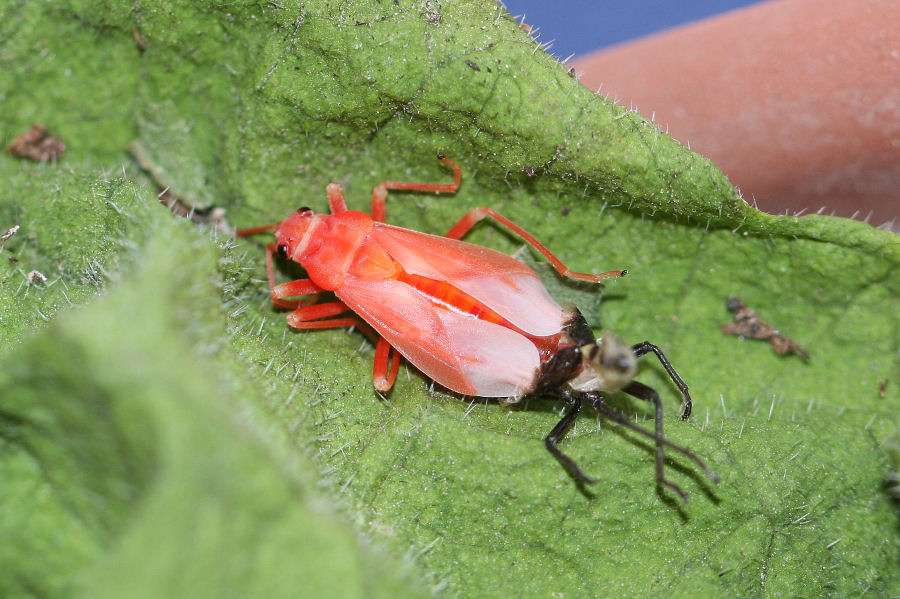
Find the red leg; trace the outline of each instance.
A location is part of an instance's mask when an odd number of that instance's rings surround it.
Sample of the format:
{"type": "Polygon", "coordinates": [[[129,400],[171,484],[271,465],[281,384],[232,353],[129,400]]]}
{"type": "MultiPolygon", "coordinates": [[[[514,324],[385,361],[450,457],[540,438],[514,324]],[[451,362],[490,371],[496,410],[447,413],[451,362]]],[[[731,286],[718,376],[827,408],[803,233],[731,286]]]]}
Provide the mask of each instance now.
{"type": "Polygon", "coordinates": [[[524,229],[490,207],[480,207],[472,210],[460,219],[448,232],[445,236],[454,239],[459,239],[463,236],[477,223],[489,216],[502,224],[521,237],[544,256],[562,276],[574,279],[595,282],[605,279],[624,276],[627,271],[623,270],[616,270],[598,274],[581,273],[572,271],[567,267],[541,243],[524,229]]]}
{"type": "Polygon", "coordinates": [[[356,317],[348,317],[315,322],[316,319],[325,318],[349,311],[348,307],[341,302],[328,302],[321,304],[315,304],[317,294],[323,290],[308,279],[302,279],[275,285],[274,280],[273,259],[276,243],[272,242],[267,247],[267,271],[273,304],[277,307],[294,310],[286,316],[290,326],[301,329],[349,327],[354,325],[374,343],[378,342],[379,336],[368,324],[356,317]],[[303,295],[312,296],[304,299],[292,300],[283,299],[303,295]]]}
{"type": "Polygon", "coordinates": [[[322,291],[308,279],[301,279],[277,285],[271,290],[272,303],[277,308],[294,310],[302,306],[308,306],[314,304],[318,298],[317,292],[322,291]],[[295,299],[289,300],[283,298],[287,297],[294,297],[296,296],[309,296],[303,299],[295,299]]]}
{"type": "Polygon", "coordinates": [[[388,193],[385,183],[381,183],[373,189],[371,205],[371,216],[375,222],[386,222],[386,206],[385,206],[388,193]]]}
{"type": "Polygon", "coordinates": [[[367,324],[355,317],[334,318],[326,319],[331,316],[335,316],[349,310],[344,303],[337,301],[301,307],[287,315],[288,324],[295,329],[318,329],[356,326],[374,342],[377,338],[373,374],[373,383],[376,389],[383,392],[389,391],[395,382],[399,367],[400,356],[385,339],[378,336],[367,324]],[[323,318],[327,320],[317,320],[323,318]]]}
{"type": "Polygon", "coordinates": [[[400,356],[396,350],[382,337],[377,342],[374,361],[373,376],[373,383],[376,389],[383,392],[389,391],[392,387],[394,383],[398,372],[400,360],[400,356]],[[390,366],[390,371],[388,371],[389,361],[392,359],[390,366]]]}
{"type": "Polygon", "coordinates": [[[315,295],[323,290],[308,279],[301,279],[276,285],[274,274],[274,253],[276,246],[276,242],[272,242],[267,245],[267,274],[272,302],[275,307],[286,309],[295,309],[303,305],[307,305],[314,302],[316,298],[308,298],[304,300],[288,300],[284,298],[308,295],[315,295]]]}
{"type": "Polygon", "coordinates": [[[343,196],[341,188],[339,184],[334,181],[327,186],[327,192],[329,203],[330,213],[336,214],[347,210],[346,202],[343,196]]]}
{"type": "Polygon", "coordinates": [[[347,306],[341,302],[327,302],[299,308],[287,315],[288,324],[293,328],[306,329],[331,328],[353,326],[357,325],[358,319],[354,317],[337,318],[326,320],[318,320],[340,314],[349,310],[347,306]]]}
{"type": "Polygon", "coordinates": [[[461,167],[445,156],[439,154],[439,159],[453,169],[453,183],[423,183],[388,181],[383,182],[374,188],[372,196],[371,215],[376,222],[386,222],[386,206],[387,190],[409,190],[443,192],[456,192],[460,186],[461,176],[461,167]]]}

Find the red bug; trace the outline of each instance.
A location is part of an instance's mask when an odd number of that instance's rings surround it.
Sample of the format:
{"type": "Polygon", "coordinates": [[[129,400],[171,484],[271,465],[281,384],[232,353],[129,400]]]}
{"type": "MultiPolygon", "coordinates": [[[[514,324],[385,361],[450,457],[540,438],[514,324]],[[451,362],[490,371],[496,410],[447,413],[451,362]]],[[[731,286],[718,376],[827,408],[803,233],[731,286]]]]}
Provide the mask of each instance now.
{"type": "Polygon", "coordinates": [[[438,157],[453,170],[453,183],[382,182],[372,190],[371,215],[348,209],[338,183],[327,185],[330,214],[316,214],[305,206],[277,224],[237,231],[240,237],[272,229],[277,240],[267,245],[267,270],[273,305],[290,311],[286,320],[296,330],[356,326],[377,334],[373,376],[374,388],[385,392],[393,386],[399,367],[398,353],[440,385],[463,395],[503,398],[512,403],[527,395],[559,394],[572,406],[544,440],[549,451],[582,482],[595,482],[556,446],[588,400],[599,413],[656,440],[656,480],[686,498],[682,490],[663,476],[664,446],[690,457],[715,481],[715,474],[691,451],[667,441],[662,434],[662,402],[654,389],[633,380],[637,357],[653,351],[682,393],[685,419],[691,414],[691,400],[687,388],[658,347],[646,342],[631,347],[611,333],[603,333],[598,341],[578,309],[564,309],[552,298],[534,272],[522,262],[496,251],[459,240],[477,223],[488,216],[510,229],[546,257],[563,277],[593,282],[626,274],[618,269],[597,275],[571,271],[527,231],[489,207],[472,209],[442,237],[387,225],[385,203],[389,189],[454,192],[460,187],[461,169],[450,158],[438,157]],[[604,394],[621,391],[656,405],[656,432],[643,430],[604,403],[604,394]],[[275,285],[273,257],[296,260],[306,271],[308,278],[275,285]],[[317,303],[320,292],[332,291],[338,300],[317,303]],[[354,316],[338,316],[352,310],[354,316]]]}

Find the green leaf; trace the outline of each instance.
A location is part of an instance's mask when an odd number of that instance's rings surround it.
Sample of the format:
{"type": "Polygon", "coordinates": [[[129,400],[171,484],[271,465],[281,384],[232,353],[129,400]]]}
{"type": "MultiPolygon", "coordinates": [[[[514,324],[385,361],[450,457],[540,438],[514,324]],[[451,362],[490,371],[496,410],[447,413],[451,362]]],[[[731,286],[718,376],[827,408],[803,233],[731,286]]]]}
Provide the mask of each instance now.
{"type": "MultiPolygon", "coordinates": [[[[0,157],[0,228],[22,226],[3,246],[2,274],[0,400],[0,589],[4,595],[186,594],[339,596],[416,594],[419,586],[404,579],[406,561],[444,596],[753,595],[899,594],[897,512],[882,484],[889,464],[881,442],[893,431],[900,383],[900,243],[895,235],[854,221],[817,216],[773,217],[750,209],[716,168],[660,132],[657,126],[583,88],[492,2],[176,4],[71,1],[44,8],[25,2],[0,8],[0,127],[7,142],[38,121],[66,139],[68,149],[58,165],[30,165],[0,157]],[[392,193],[387,210],[391,223],[440,234],[473,206],[491,205],[530,230],[575,271],[627,268],[631,274],[600,289],[562,280],[537,257],[530,257],[556,298],[577,304],[596,330],[613,329],[627,340],[657,342],[692,389],[696,413],[681,423],[676,391],[654,359],[645,357],[638,379],[660,390],[666,403],[666,435],[706,459],[723,480],[713,486],[687,461],[671,455],[666,473],[692,497],[686,506],[654,485],[652,448],[642,439],[586,413],[562,446],[599,483],[581,490],[542,446],[564,405],[536,397],[512,408],[435,391],[415,369],[404,367],[393,392],[381,399],[371,388],[372,347],[354,331],[292,332],[267,300],[262,238],[233,242],[173,221],[153,197],[164,186],[195,207],[224,206],[232,225],[275,223],[301,204],[325,211],[324,186],[333,179],[344,185],[351,208],[367,209],[370,190],[380,180],[448,181],[438,151],[463,164],[463,187],[455,196],[392,193]],[[725,336],[717,326],[731,319],[724,300],[733,294],[810,352],[811,360],[778,355],[764,342],[725,336]],[[45,284],[25,284],[32,269],[49,277],[45,284]]],[[[512,253],[522,244],[498,227],[482,223],[468,239],[512,253]]],[[[648,407],[616,395],[612,404],[649,427],[648,407]]]]}
{"type": "MultiPolygon", "coordinates": [[[[238,357],[228,352],[220,308],[220,294],[210,277],[217,265],[215,246],[184,223],[176,223],[149,194],[120,179],[106,183],[107,193],[78,193],[88,209],[80,222],[89,231],[104,223],[88,215],[104,216],[115,203],[117,220],[127,232],[118,240],[121,247],[141,240],[140,247],[123,250],[128,272],[109,294],[82,310],[71,310],[9,353],[0,376],[3,491],[0,495],[3,572],[0,585],[2,595],[69,595],[77,589],[87,596],[295,596],[300,590],[313,596],[423,596],[402,580],[395,567],[371,553],[318,493],[311,468],[303,453],[284,454],[284,433],[258,424],[258,407],[240,398],[249,390],[233,368],[238,357]]],[[[11,298],[22,312],[66,285],[72,294],[80,288],[70,274],[62,274],[26,298],[22,292],[11,298]]],[[[59,187],[83,192],[78,176],[57,177],[59,187]]],[[[43,224],[27,209],[22,222],[43,224]]],[[[89,255],[103,252],[82,247],[89,255]]]]}

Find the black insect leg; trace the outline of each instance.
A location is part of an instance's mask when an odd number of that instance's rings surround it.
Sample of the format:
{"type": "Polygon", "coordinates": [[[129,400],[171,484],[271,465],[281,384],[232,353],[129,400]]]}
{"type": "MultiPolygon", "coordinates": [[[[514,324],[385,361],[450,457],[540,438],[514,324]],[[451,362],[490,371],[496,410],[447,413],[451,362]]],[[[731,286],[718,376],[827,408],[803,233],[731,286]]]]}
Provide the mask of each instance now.
{"type": "Polygon", "coordinates": [[[563,397],[572,404],[571,406],[561,419],[548,435],[545,440],[546,447],[563,466],[565,468],[579,479],[588,484],[592,484],[597,481],[587,476],[575,462],[573,459],[563,453],[558,447],[558,443],[565,435],[580,413],[582,408],[582,398],[580,394],[564,392],[563,397]]]}
{"type": "Polygon", "coordinates": [[[695,462],[712,481],[718,482],[718,476],[691,450],[668,441],[663,436],[662,415],[662,403],[657,392],[653,389],[637,381],[633,381],[622,390],[628,394],[640,399],[653,403],[655,408],[655,432],[648,431],[632,422],[622,414],[605,404],[602,397],[598,394],[587,394],[596,410],[603,415],[628,428],[647,437],[654,439],[656,446],[656,479],[659,484],[666,486],[674,491],[686,502],[687,496],[680,487],[665,478],[664,473],[664,457],[663,448],[667,447],[681,453],[695,462]]]}
{"type": "Polygon", "coordinates": [[[682,416],[683,420],[689,419],[692,409],[692,401],[688,391],[688,387],[674,369],[660,348],[646,341],[632,346],[632,350],[637,358],[645,354],[652,351],[657,357],[674,383],[676,384],[682,393],[684,409],[682,416]]]}

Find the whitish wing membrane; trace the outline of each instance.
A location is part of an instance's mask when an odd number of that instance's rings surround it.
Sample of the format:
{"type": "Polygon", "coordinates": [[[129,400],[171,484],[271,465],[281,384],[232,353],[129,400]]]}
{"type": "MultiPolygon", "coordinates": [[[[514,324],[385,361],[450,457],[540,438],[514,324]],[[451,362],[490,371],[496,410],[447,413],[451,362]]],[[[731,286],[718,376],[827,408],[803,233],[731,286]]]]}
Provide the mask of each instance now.
{"type": "Polygon", "coordinates": [[[448,282],[486,305],[523,331],[536,336],[548,336],[560,332],[569,316],[550,296],[539,279],[527,265],[500,252],[453,239],[425,234],[376,222],[375,228],[370,234],[391,256],[399,262],[406,272],[448,282]]]}
{"type": "Polygon", "coordinates": [[[395,280],[366,280],[350,276],[337,293],[338,297],[367,322],[409,361],[425,374],[440,384],[458,393],[488,397],[519,397],[532,388],[540,363],[538,351],[528,339],[511,330],[462,313],[436,307],[426,297],[409,285],[395,280]]]}

